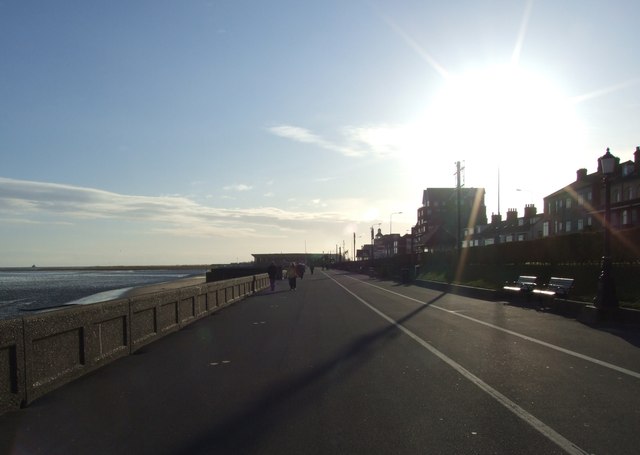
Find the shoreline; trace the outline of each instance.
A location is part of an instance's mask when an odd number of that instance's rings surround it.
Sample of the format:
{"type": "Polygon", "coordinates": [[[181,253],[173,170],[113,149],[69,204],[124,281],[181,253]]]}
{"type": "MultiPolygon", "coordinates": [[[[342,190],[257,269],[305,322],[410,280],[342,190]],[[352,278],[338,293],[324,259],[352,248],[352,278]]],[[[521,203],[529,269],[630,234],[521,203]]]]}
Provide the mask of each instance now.
{"type": "Polygon", "coordinates": [[[165,282],[135,287],[130,287],[105,291],[93,294],[68,302],[47,306],[30,308],[26,307],[19,308],[18,315],[22,312],[27,312],[50,311],[78,305],[81,306],[107,302],[122,299],[126,299],[142,295],[171,290],[202,284],[206,282],[206,276],[191,276],[165,282]]]}
{"type": "Polygon", "coordinates": [[[141,295],[162,291],[179,289],[180,288],[203,284],[206,282],[206,276],[191,276],[165,282],[153,284],[130,288],[126,289],[118,298],[129,298],[141,295]]]}
{"type": "Polygon", "coordinates": [[[179,268],[151,267],[144,266],[134,270],[130,268],[111,268],[89,269],[85,268],[59,269],[54,272],[47,272],[40,269],[41,275],[31,269],[10,272],[5,269],[0,269],[0,273],[6,273],[24,277],[14,289],[10,287],[0,300],[0,319],[6,319],[36,312],[89,305],[133,297],[141,295],[199,285],[206,282],[206,269],[202,267],[187,266],[179,268]],[[41,282],[37,276],[47,277],[47,273],[58,273],[84,277],[76,282],[70,282],[68,289],[54,281],[55,286],[51,286],[47,279],[41,282]],[[97,278],[97,287],[88,285],[89,281],[96,281],[89,274],[96,273],[117,276],[126,271],[134,272],[130,279],[127,274],[113,282],[111,287],[107,278],[103,283],[97,278]],[[157,275],[162,281],[144,279],[138,280],[135,276],[141,274],[157,275]],[[49,291],[54,293],[49,296],[49,291]]]}
{"type": "Polygon", "coordinates": [[[100,271],[153,270],[208,270],[213,266],[209,264],[200,264],[196,265],[161,265],[113,266],[58,266],[28,267],[0,267],[0,272],[27,272],[31,271],[35,272],[40,271],[100,271]]]}

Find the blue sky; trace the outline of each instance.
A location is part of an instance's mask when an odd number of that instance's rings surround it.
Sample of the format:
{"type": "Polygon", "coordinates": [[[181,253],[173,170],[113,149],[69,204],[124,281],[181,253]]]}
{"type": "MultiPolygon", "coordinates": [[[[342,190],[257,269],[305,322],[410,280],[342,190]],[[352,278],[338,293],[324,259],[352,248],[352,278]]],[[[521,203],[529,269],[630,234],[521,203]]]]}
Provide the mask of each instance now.
{"type": "Polygon", "coordinates": [[[592,172],[607,147],[625,162],[640,143],[640,42],[637,38],[640,6],[636,1],[331,1],[119,1],[107,2],[0,0],[0,266],[178,264],[202,264],[251,260],[251,253],[334,250],[337,244],[351,251],[355,232],[357,247],[367,242],[371,225],[403,234],[414,224],[424,188],[455,186],[455,161],[464,162],[466,187],[486,187],[487,216],[512,207],[522,212],[525,204],[534,203],[542,212],[542,198],[572,181],[580,167],[592,172]]]}

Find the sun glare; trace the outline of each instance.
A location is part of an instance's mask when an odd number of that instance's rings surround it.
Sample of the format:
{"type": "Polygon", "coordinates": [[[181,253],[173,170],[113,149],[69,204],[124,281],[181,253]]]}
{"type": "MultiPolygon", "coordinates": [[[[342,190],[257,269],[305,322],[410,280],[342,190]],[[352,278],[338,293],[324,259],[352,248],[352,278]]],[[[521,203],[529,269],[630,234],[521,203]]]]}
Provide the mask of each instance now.
{"type": "MultiPolygon", "coordinates": [[[[449,75],[413,129],[412,167],[418,171],[436,165],[446,165],[446,182],[438,184],[450,184],[454,160],[464,160],[467,164],[467,172],[480,176],[495,175],[498,167],[506,170],[511,166],[522,170],[522,164],[528,161],[530,169],[543,164],[546,157],[559,166],[570,164],[570,152],[580,149],[584,136],[570,99],[548,80],[541,76],[514,66],[495,66],[458,75],[449,75]]],[[[489,186],[489,182],[471,182],[476,186],[489,186]]]]}
{"type": "Polygon", "coordinates": [[[497,159],[505,159],[520,150],[536,151],[550,146],[568,145],[576,133],[576,120],[569,98],[565,96],[548,81],[536,75],[511,67],[496,67],[481,71],[470,72],[458,77],[451,77],[437,96],[430,113],[439,136],[441,147],[474,150],[497,159]]]}

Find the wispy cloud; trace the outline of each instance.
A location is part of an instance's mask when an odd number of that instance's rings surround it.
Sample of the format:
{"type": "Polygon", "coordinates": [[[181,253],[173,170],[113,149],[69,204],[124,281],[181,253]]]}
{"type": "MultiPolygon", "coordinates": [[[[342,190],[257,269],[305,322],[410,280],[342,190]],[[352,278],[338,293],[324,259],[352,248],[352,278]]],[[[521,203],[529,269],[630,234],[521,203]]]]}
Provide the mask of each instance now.
{"type": "Polygon", "coordinates": [[[317,182],[323,183],[328,182],[335,180],[335,177],[319,177],[314,180],[317,182]]]}
{"type": "Polygon", "coordinates": [[[409,132],[409,127],[405,125],[375,125],[377,126],[343,127],[343,135],[349,142],[365,150],[368,150],[369,154],[382,158],[396,156],[402,153],[407,147],[407,139],[413,136],[409,132]]]}
{"type": "Polygon", "coordinates": [[[407,126],[403,125],[348,126],[342,127],[337,131],[341,142],[330,141],[306,128],[290,125],[280,125],[268,128],[269,132],[277,136],[297,142],[314,145],[324,149],[340,153],[349,157],[357,157],[374,156],[384,158],[398,154],[404,146],[406,139],[407,126]]]}
{"type": "Polygon", "coordinates": [[[235,191],[239,192],[248,191],[252,189],[253,187],[249,185],[243,184],[235,184],[233,185],[225,186],[223,189],[226,191],[235,191]]]}
{"type": "Polygon", "coordinates": [[[117,220],[149,223],[152,230],[192,236],[207,235],[232,236],[267,236],[265,226],[273,226],[294,228],[307,222],[334,222],[345,219],[344,215],[334,212],[288,211],[274,207],[259,207],[244,209],[217,208],[200,204],[186,197],[174,196],[146,196],[126,195],[90,188],[60,184],[19,180],[0,177],[0,210],[6,213],[0,224],[33,223],[61,223],[76,224],[88,221],[117,220]]]}
{"type": "Polygon", "coordinates": [[[301,143],[312,144],[324,149],[340,153],[346,156],[355,157],[363,156],[367,154],[365,150],[361,150],[350,146],[347,144],[341,145],[325,139],[305,128],[289,125],[281,125],[268,128],[268,131],[277,136],[295,141],[301,143]]]}

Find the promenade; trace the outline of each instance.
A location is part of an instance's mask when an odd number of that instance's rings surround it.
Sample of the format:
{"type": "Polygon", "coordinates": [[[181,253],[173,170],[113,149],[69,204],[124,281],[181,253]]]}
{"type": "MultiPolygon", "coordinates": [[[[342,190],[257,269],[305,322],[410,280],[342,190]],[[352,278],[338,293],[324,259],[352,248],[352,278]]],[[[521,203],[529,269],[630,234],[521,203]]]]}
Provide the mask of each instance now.
{"type": "Polygon", "coordinates": [[[179,454],[183,453],[222,454],[472,454],[558,454],[562,453],[637,454],[640,447],[640,333],[624,328],[595,329],[568,318],[527,308],[482,300],[341,272],[316,269],[314,276],[307,272],[295,291],[290,291],[286,281],[279,281],[276,291],[262,291],[195,322],[35,400],[28,407],[0,415],[0,454],[179,454]]]}

